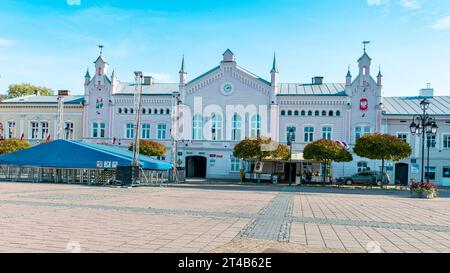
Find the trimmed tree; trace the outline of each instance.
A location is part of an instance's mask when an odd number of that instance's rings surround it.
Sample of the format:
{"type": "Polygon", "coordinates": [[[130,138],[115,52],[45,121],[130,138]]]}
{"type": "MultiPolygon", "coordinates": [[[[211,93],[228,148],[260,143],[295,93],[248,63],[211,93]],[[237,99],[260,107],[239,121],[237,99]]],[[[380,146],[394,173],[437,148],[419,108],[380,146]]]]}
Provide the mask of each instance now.
{"type": "Polygon", "coordinates": [[[381,187],[383,187],[385,176],[385,160],[397,162],[401,160],[410,156],[412,152],[411,146],[407,143],[400,139],[394,136],[386,134],[370,134],[356,140],[356,144],[353,150],[358,156],[363,157],[374,160],[382,160],[382,180],[381,187]]]}
{"type": "Polygon", "coordinates": [[[7,93],[8,93],[8,98],[14,98],[31,95],[38,94],[42,95],[43,96],[50,96],[54,93],[52,89],[46,87],[42,87],[36,86],[29,84],[14,84],[9,86],[7,93]]]}
{"type": "Polygon", "coordinates": [[[307,160],[311,160],[319,162],[324,165],[323,172],[323,181],[325,184],[325,180],[328,175],[328,167],[334,162],[352,162],[353,158],[350,152],[343,148],[339,143],[326,139],[322,139],[311,143],[306,146],[304,150],[304,158],[307,160]]]}
{"type": "MultiPolygon", "coordinates": [[[[264,160],[284,161],[289,159],[290,153],[289,148],[285,145],[274,142],[271,138],[261,137],[255,138],[247,138],[236,145],[233,152],[233,156],[242,160],[246,162],[256,162],[264,160]]],[[[241,171],[241,177],[243,174],[241,171]]]]}
{"type": "Polygon", "coordinates": [[[13,139],[8,139],[4,140],[0,140],[0,155],[4,155],[12,153],[18,151],[26,149],[31,147],[29,142],[25,140],[13,139]]]}
{"type": "MultiPolygon", "coordinates": [[[[140,154],[152,157],[160,157],[165,155],[166,153],[166,147],[162,144],[157,142],[144,140],[140,140],[139,145],[139,152],[140,154]]],[[[133,151],[134,145],[133,143],[129,148],[130,151],[133,151]]]]}

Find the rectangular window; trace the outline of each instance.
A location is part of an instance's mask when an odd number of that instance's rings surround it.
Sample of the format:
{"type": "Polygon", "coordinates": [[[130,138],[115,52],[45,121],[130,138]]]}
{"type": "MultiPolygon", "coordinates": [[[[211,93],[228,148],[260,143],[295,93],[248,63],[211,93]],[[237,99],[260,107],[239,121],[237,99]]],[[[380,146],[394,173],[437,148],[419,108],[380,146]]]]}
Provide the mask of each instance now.
{"type": "Polygon", "coordinates": [[[128,139],[133,139],[134,137],[134,124],[130,123],[128,123],[127,125],[126,123],[126,127],[125,138],[128,139]]]}
{"type": "Polygon", "coordinates": [[[106,136],[106,125],[105,123],[101,123],[100,126],[100,138],[105,138],[106,136]]]}
{"type": "Polygon", "coordinates": [[[358,162],[357,165],[358,173],[368,171],[371,169],[368,167],[368,163],[364,161],[360,161],[362,162],[358,162]]]}
{"type": "Polygon", "coordinates": [[[49,123],[47,122],[41,122],[41,139],[46,139],[49,135],[49,123]]]}
{"type": "Polygon", "coordinates": [[[360,127],[356,127],[355,130],[355,140],[356,140],[362,137],[362,128],[360,127]]]}
{"type": "Polygon", "coordinates": [[[436,167],[428,167],[430,168],[426,168],[425,177],[427,180],[429,177],[429,180],[435,180],[436,178],[436,167]]]}
{"type": "Polygon", "coordinates": [[[331,140],[332,138],[332,128],[330,127],[323,127],[322,130],[322,138],[324,139],[331,140]]]}
{"type": "Polygon", "coordinates": [[[39,135],[39,123],[37,122],[31,122],[31,139],[38,139],[39,135]]]}
{"type": "Polygon", "coordinates": [[[74,139],[74,124],[71,122],[66,122],[65,125],[64,129],[65,131],[65,139],[69,140],[74,139]]]}
{"type": "Polygon", "coordinates": [[[427,136],[427,147],[434,148],[436,148],[436,136],[427,136]]]}
{"type": "Polygon", "coordinates": [[[450,167],[443,167],[443,178],[450,178],[450,167]]]}
{"type": "Polygon", "coordinates": [[[142,139],[150,139],[151,137],[151,125],[149,124],[143,124],[142,127],[142,133],[141,135],[142,139]]]}
{"type": "Polygon", "coordinates": [[[93,123],[92,130],[92,137],[95,138],[105,138],[106,134],[106,124],[104,123],[93,123]]]}
{"type": "Polygon", "coordinates": [[[241,160],[232,156],[231,159],[231,172],[240,172],[241,162],[241,160]]]}
{"type": "Polygon", "coordinates": [[[406,143],[408,143],[408,134],[404,133],[398,133],[397,136],[398,138],[406,143]]]}
{"type": "Polygon", "coordinates": [[[93,123],[92,128],[92,138],[98,138],[99,136],[99,127],[98,123],[93,123]]]}
{"type": "Polygon", "coordinates": [[[166,131],[167,127],[166,124],[160,124],[158,125],[157,136],[158,140],[165,140],[166,138],[166,131]]]}
{"type": "Polygon", "coordinates": [[[8,128],[7,138],[9,138],[10,139],[15,137],[16,133],[15,134],[16,129],[16,125],[15,121],[10,121],[8,122],[8,126],[7,130],[8,128]]]}
{"type": "Polygon", "coordinates": [[[290,134],[291,130],[293,132],[292,141],[294,144],[296,141],[296,127],[293,127],[291,126],[286,128],[286,139],[287,143],[290,143],[289,137],[290,139],[290,134]]]}
{"type": "Polygon", "coordinates": [[[309,142],[313,142],[314,140],[314,127],[305,127],[304,130],[304,142],[308,143],[309,142]]]}
{"type": "Polygon", "coordinates": [[[446,149],[450,149],[450,135],[443,135],[443,148],[446,149]]]}

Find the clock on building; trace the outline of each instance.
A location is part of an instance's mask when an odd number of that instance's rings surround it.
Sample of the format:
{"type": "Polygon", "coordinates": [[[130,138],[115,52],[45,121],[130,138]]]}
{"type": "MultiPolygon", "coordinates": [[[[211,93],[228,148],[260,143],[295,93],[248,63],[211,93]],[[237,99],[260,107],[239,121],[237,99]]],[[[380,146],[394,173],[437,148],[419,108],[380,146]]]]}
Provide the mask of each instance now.
{"type": "Polygon", "coordinates": [[[228,82],[225,83],[221,85],[221,90],[222,94],[223,94],[227,96],[231,95],[234,91],[234,85],[232,83],[228,82]]]}

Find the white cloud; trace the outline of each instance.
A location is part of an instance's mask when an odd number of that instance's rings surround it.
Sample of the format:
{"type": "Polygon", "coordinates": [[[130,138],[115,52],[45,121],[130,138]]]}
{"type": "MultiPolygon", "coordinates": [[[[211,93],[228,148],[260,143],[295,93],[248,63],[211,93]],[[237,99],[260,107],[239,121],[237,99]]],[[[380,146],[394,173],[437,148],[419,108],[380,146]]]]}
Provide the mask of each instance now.
{"type": "Polygon", "coordinates": [[[416,10],[421,9],[422,6],[418,0],[400,0],[400,5],[405,8],[411,10],[416,10]]]}
{"type": "Polygon", "coordinates": [[[81,4],[81,0],[68,0],[66,1],[68,5],[73,6],[80,6],[81,4]]]}
{"type": "Polygon", "coordinates": [[[371,6],[378,6],[382,5],[385,1],[381,0],[367,0],[367,4],[371,6]]]}
{"type": "Polygon", "coordinates": [[[433,26],[434,29],[439,30],[446,30],[450,29],[450,16],[449,16],[442,18],[438,20],[437,20],[433,26]]]}
{"type": "Polygon", "coordinates": [[[14,46],[16,43],[17,42],[7,39],[0,38],[0,47],[7,47],[14,46]]]}

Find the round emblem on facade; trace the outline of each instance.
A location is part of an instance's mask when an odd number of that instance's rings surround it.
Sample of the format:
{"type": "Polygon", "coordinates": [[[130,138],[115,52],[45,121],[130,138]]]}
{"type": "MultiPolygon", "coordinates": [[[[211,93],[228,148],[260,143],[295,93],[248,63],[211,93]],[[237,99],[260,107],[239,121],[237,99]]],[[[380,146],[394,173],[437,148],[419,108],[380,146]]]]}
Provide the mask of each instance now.
{"type": "Polygon", "coordinates": [[[360,101],[360,110],[363,111],[367,111],[369,106],[369,102],[368,99],[364,98],[363,97],[360,101]]]}
{"type": "Polygon", "coordinates": [[[227,82],[221,85],[221,92],[222,94],[227,96],[231,95],[234,91],[234,85],[231,83],[229,82],[227,82]]]}

